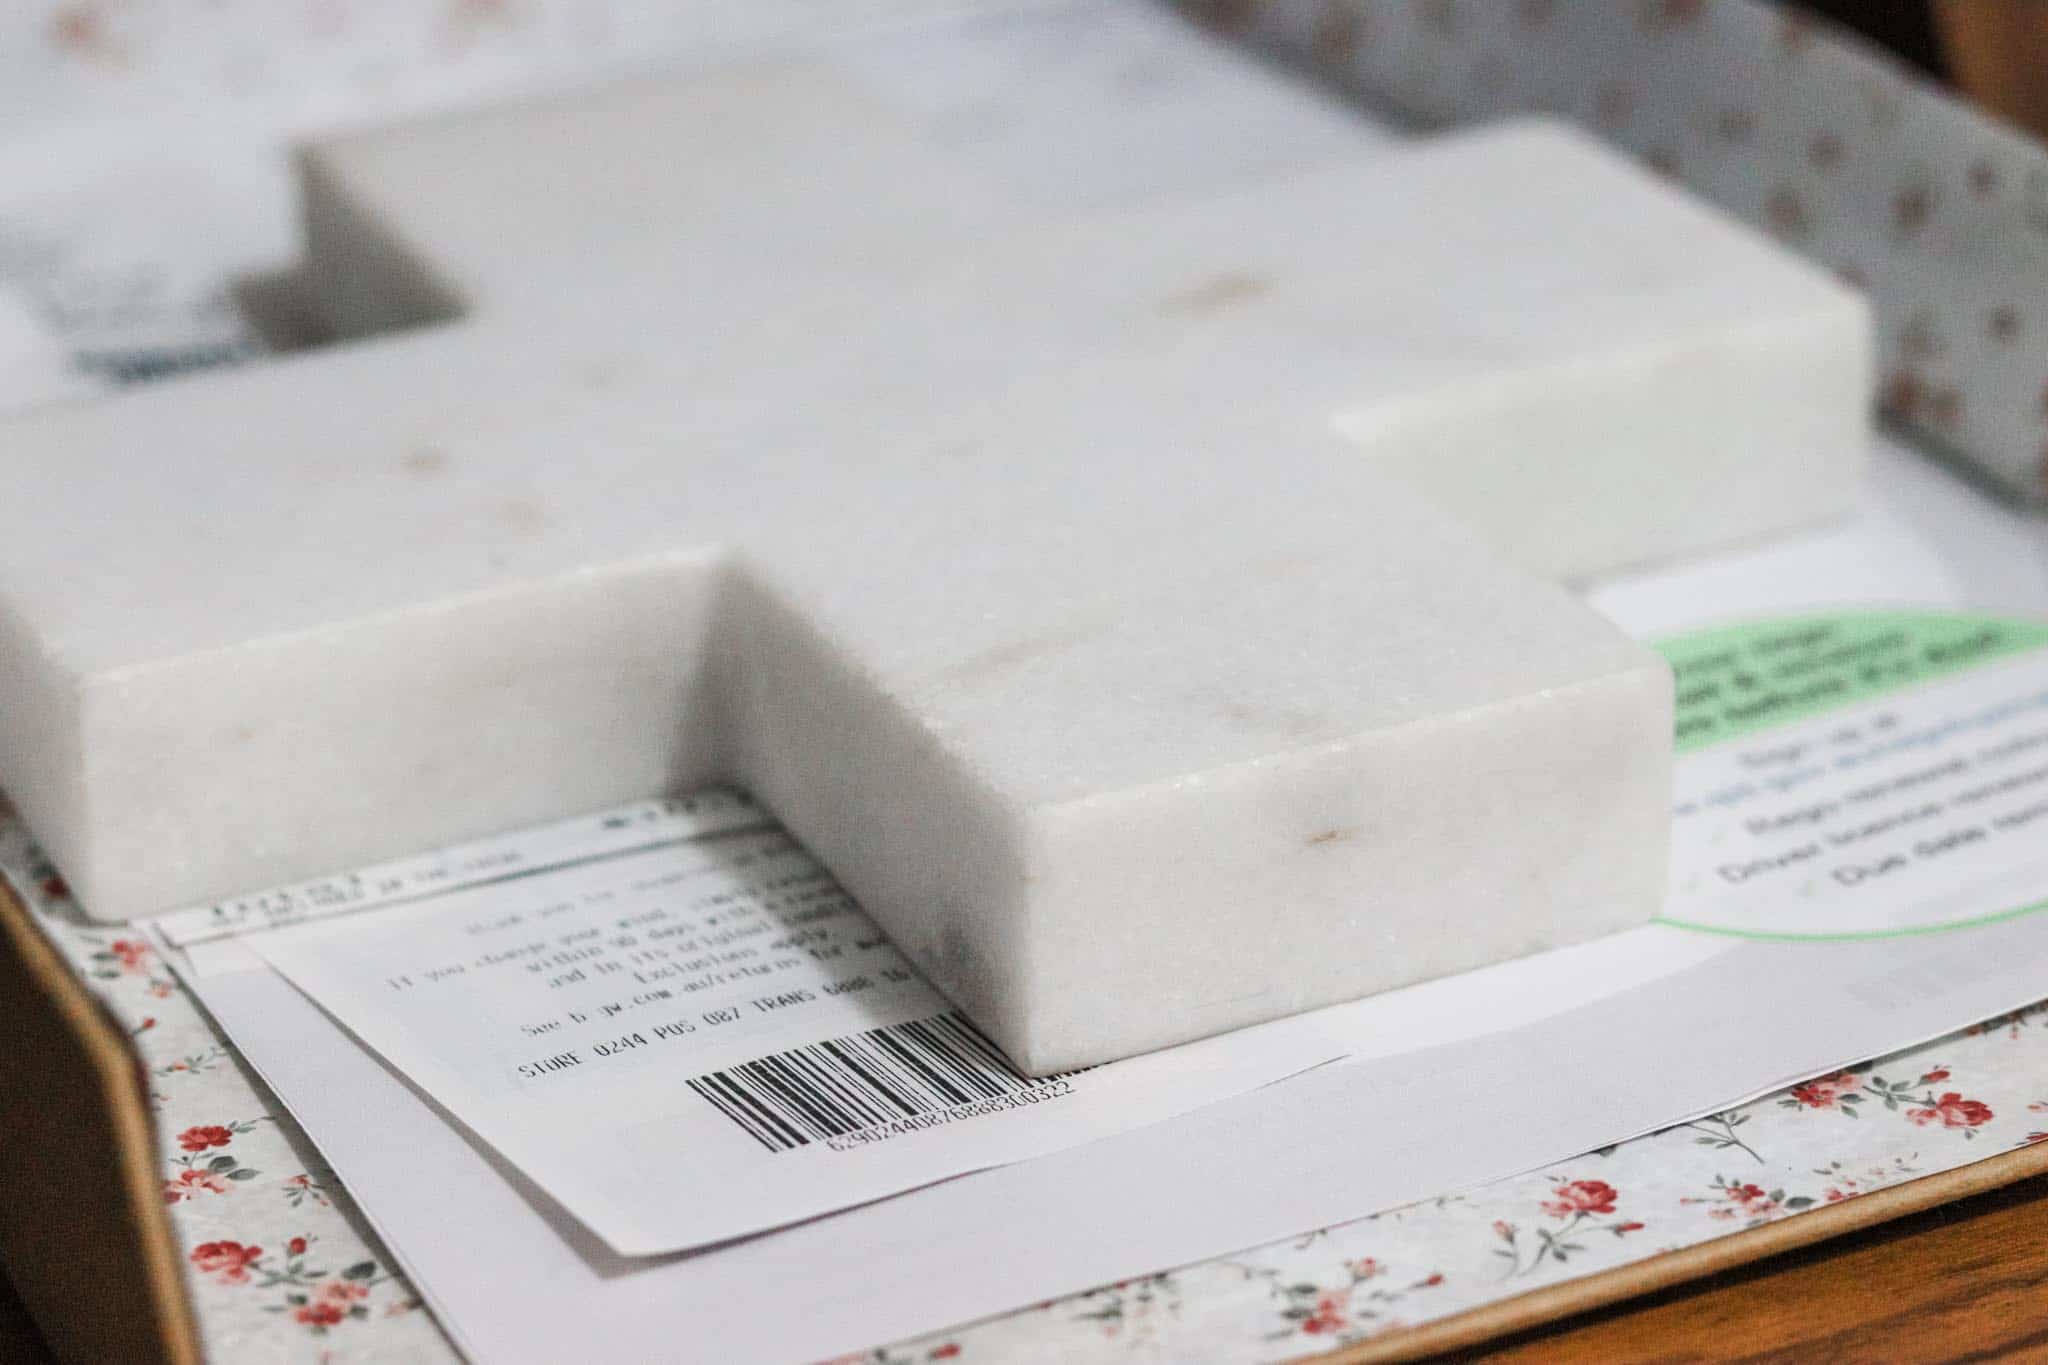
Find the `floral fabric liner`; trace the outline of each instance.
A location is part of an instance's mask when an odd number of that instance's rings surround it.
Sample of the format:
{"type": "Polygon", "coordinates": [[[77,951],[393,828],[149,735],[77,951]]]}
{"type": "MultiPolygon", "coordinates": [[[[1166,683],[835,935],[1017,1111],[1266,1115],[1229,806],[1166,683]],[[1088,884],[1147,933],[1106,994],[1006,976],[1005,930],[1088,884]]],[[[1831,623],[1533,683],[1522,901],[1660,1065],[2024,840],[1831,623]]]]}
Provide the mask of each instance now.
{"type": "MultiPolygon", "coordinates": [[[[941,1360],[1208,1361],[1280,1360],[1310,1355],[1847,1200],[2048,1138],[2048,1005],[2038,1005],[1718,1114],[1516,1177],[1192,1266],[1139,1278],[843,1359],[885,1365],[941,1360]]],[[[51,939],[130,1031],[145,1063],[162,1151],[162,1186],[207,1349],[214,1360],[357,1362],[448,1361],[458,1357],[303,1133],[247,1069],[139,934],[87,922],[17,820],[0,816],[0,866],[51,939]]]]}

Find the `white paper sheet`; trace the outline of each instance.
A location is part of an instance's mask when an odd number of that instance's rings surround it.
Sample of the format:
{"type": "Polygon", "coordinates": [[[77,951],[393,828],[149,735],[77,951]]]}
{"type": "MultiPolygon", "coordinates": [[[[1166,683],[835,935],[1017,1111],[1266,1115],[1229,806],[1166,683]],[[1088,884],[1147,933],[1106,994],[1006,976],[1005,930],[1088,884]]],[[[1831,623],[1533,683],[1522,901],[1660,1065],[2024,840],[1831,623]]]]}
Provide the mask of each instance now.
{"type": "Polygon", "coordinates": [[[961,1173],[1043,1154],[1168,1117],[1343,1056],[1346,1049],[1311,1021],[1284,1021],[1068,1075],[1026,1079],[922,977],[813,859],[778,828],[726,831],[450,892],[408,905],[248,935],[243,941],[624,1255],[646,1255],[705,1245],[841,1209],[961,1173]]]}
{"type": "MultiPolygon", "coordinates": [[[[351,1039],[277,973],[259,968],[188,980],[205,1003],[309,1131],[332,1134],[321,1146],[457,1341],[479,1360],[630,1359],[805,1359],[1000,1309],[1115,1276],[1131,1250],[1154,1258],[1167,1246],[1206,1255],[1244,1242],[1188,1241],[1190,1210],[1222,1195],[1225,1230],[1246,1211],[1214,1186],[1246,1180],[1269,1190],[1299,1159],[1288,1127],[1306,1122],[1307,1155],[1339,1133],[1322,1131],[1323,1120],[1355,1128],[1337,1143],[1356,1162],[1355,1142],[1409,1108],[1406,1094],[1376,1094],[1369,1075],[1327,1115],[1282,1104],[1267,1117],[1258,1097],[1283,1092],[1307,1076],[1224,1102],[1237,1118],[1213,1133],[1196,1113],[1144,1129],[1156,1139],[1125,1147],[1128,1134],[1075,1149],[1106,1155],[1103,1179],[1068,1188],[1063,1177],[982,1188],[989,1171],[699,1254],[649,1260],[620,1258],[473,1133],[351,1039]],[[377,1142],[361,1141],[364,1113],[376,1114],[377,1142]],[[801,1312],[774,1312],[800,1283],[801,1312]],[[464,1266],[451,1264],[456,1245],[468,1246],[464,1266]],[[1105,1260],[1098,1239],[1117,1249],[1105,1260]]],[[[1341,1007],[1337,1012],[1364,1049],[1408,1054],[1415,1046],[1553,1018],[1627,983],[1735,954],[1727,943],[1654,926],[1628,935],[1341,1007]]],[[[1283,1207],[1324,1206],[1311,1190],[1296,1189],[1283,1207]]],[[[1063,1154],[1001,1168],[1022,1173],[1065,1160],[1063,1154]]],[[[1340,1064],[1307,1075],[1360,1070],[1340,1064]]]]}
{"type": "Polygon", "coordinates": [[[743,793],[724,788],[636,803],[460,845],[157,916],[154,927],[173,946],[187,947],[258,929],[269,929],[396,905],[595,859],[773,824],[772,818],[743,793]]]}

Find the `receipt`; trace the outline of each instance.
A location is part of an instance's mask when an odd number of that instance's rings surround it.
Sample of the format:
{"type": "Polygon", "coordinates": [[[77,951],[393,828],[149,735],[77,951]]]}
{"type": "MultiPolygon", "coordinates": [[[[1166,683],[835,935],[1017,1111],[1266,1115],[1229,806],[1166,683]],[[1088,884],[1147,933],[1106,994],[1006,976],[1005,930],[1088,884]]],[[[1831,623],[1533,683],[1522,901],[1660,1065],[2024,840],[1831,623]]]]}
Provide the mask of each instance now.
{"type": "MultiPolygon", "coordinates": [[[[1028,1078],[912,967],[812,856],[779,828],[713,822],[697,837],[474,884],[377,910],[245,934],[241,941],[512,1162],[622,1255],[650,1255],[722,1241],[1145,1125],[1335,1059],[1348,1050],[1321,1029],[1280,1023],[1068,1075],[1028,1078]]],[[[474,866],[478,859],[450,850],[450,866],[474,866]]]]}
{"type": "Polygon", "coordinates": [[[350,912],[377,908],[622,852],[770,823],[772,818],[741,792],[723,788],[708,788],[688,795],[645,801],[268,890],[171,912],[155,918],[154,925],[171,945],[182,948],[226,938],[251,929],[269,929],[350,912]]]}

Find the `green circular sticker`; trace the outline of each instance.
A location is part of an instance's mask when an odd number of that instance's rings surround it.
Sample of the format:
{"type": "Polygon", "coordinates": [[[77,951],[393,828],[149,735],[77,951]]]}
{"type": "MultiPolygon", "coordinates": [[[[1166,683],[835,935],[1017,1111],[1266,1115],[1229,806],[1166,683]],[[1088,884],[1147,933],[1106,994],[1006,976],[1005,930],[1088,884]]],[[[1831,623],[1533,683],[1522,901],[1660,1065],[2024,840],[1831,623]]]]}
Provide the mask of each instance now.
{"type": "Polygon", "coordinates": [[[1660,643],[1676,677],[1676,770],[1672,888],[1662,922],[1705,931],[1771,939],[1869,938],[1941,931],[2048,908],[2048,625],[1982,616],[1869,610],[1783,618],[1705,630],[1660,643]]]}

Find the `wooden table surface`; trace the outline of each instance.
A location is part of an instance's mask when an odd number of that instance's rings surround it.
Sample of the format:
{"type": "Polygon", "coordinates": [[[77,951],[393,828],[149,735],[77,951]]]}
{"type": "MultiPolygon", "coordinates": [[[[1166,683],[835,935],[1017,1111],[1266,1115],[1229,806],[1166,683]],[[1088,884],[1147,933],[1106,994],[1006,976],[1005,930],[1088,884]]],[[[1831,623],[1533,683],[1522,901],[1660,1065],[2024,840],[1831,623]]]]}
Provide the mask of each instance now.
{"type": "Polygon", "coordinates": [[[1455,1358],[1531,1364],[1563,1360],[1650,1362],[1792,1359],[1899,1363],[2048,1359],[2048,1176],[2035,1178],[1557,1324],[1455,1358]]]}
{"type": "MultiPolygon", "coordinates": [[[[2048,1175],[1979,1195],[1452,1357],[1527,1365],[1551,1361],[1680,1362],[1712,1360],[1943,1361],[2048,1360],[2048,1175]]],[[[5,1281],[0,1279],[0,1364],[41,1365],[50,1358],[5,1281]]]]}

